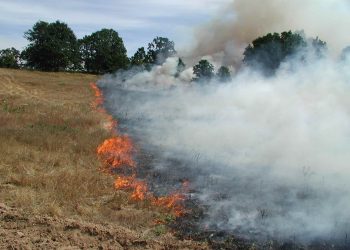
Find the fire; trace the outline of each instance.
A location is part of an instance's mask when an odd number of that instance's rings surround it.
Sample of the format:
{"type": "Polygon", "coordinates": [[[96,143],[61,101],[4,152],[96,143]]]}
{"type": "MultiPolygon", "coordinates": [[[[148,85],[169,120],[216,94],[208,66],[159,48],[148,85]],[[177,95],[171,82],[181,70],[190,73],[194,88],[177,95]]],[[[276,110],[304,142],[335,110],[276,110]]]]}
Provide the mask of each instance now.
{"type": "Polygon", "coordinates": [[[135,163],[132,157],[132,154],[134,150],[132,142],[129,137],[125,136],[115,136],[111,138],[104,141],[97,149],[97,153],[103,161],[105,165],[110,166],[113,168],[117,168],[125,166],[135,167],[135,163]]]}
{"type": "Polygon", "coordinates": [[[118,176],[115,182],[115,188],[118,190],[133,190],[133,194],[132,192],[131,197],[133,200],[145,200],[147,195],[147,186],[145,182],[137,180],[134,176],[118,176]]]}
{"type": "Polygon", "coordinates": [[[111,130],[109,131],[114,131],[117,127],[118,124],[116,120],[115,121],[111,115],[109,115],[107,116],[108,124],[106,125],[106,129],[111,130]]]}
{"type": "Polygon", "coordinates": [[[131,196],[132,199],[137,200],[145,200],[147,193],[147,187],[146,183],[145,183],[141,181],[136,181],[134,185],[134,191],[131,196]]]}
{"type": "Polygon", "coordinates": [[[90,85],[94,92],[96,98],[95,99],[92,103],[91,106],[98,111],[105,114],[107,117],[108,122],[106,126],[105,125],[106,129],[107,129],[113,132],[116,129],[117,125],[117,121],[110,115],[107,112],[103,107],[104,98],[103,95],[102,91],[100,90],[96,84],[97,83],[91,83],[90,85]]]}
{"type": "Polygon", "coordinates": [[[148,187],[146,182],[137,179],[135,174],[136,164],[133,158],[133,153],[135,152],[132,141],[128,136],[118,134],[116,130],[117,126],[117,121],[110,115],[107,112],[103,107],[104,98],[102,92],[95,83],[91,83],[90,86],[94,91],[96,99],[92,104],[92,107],[98,111],[106,115],[108,122],[107,128],[112,132],[113,136],[102,143],[97,149],[97,154],[104,164],[104,170],[106,170],[112,175],[114,169],[120,168],[124,166],[130,167],[133,171],[131,176],[126,176],[118,175],[114,183],[115,189],[131,191],[131,199],[137,201],[141,201],[146,199],[150,200],[153,205],[165,208],[176,216],[182,216],[185,212],[183,202],[186,197],[182,194],[188,191],[189,181],[184,181],[182,189],[178,192],[167,196],[160,197],[156,197],[148,191],[148,187]]]}
{"type": "Polygon", "coordinates": [[[116,180],[115,181],[115,188],[119,190],[124,189],[130,189],[132,186],[133,181],[133,177],[126,177],[118,176],[116,180]]]}
{"type": "Polygon", "coordinates": [[[183,201],[184,199],[184,195],[182,194],[175,194],[173,195],[168,196],[164,197],[161,197],[156,200],[158,201],[157,203],[166,207],[171,208],[176,206],[179,201],[183,201]]]}
{"type": "Polygon", "coordinates": [[[96,109],[97,109],[102,106],[102,105],[104,101],[103,93],[102,92],[98,87],[96,84],[97,83],[91,83],[90,85],[92,89],[93,89],[95,93],[95,97],[96,97],[93,103],[92,102],[92,107],[96,109]]]}
{"type": "Polygon", "coordinates": [[[173,213],[177,217],[181,216],[186,212],[182,204],[186,197],[181,193],[174,193],[174,194],[162,197],[155,197],[150,193],[148,192],[148,188],[146,183],[142,181],[136,179],[134,175],[132,176],[118,176],[115,182],[115,188],[118,190],[132,190],[131,199],[141,201],[147,199],[151,200],[153,205],[165,208],[173,213]]]}
{"type": "Polygon", "coordinates": [[[185,212],[185,210],[182,204],[182,203],[185,199],[185,197],[183,194],[179,193],[175,193],[175,194],[162,197],[154,198],[152,202],[153,205],[163,207],[168,209],[172,211],[175,216],[178,217],[182,216],[185,212]]]}
{"type": "Polygon", "coordinates": [[[177,192],[163,197],[153,198],[152,203],[153,205],[163,207],[168,209],[171,210],[176,217],[180,217],[184,215],[186,212],[186,210],[183,204],[186,198],[184,194],[188,192],[190,184],[188,180],[184,180],[182,184],[182,188],[177,192]]]}

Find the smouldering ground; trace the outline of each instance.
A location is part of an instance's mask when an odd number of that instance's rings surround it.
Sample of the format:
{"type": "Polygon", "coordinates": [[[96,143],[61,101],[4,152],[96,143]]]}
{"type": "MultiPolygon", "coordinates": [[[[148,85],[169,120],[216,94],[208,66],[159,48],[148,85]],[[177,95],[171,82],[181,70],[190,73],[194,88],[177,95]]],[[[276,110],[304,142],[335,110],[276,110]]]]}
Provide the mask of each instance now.
{"type": "Polygon", "coordinates": [[[99,171],[100,163],[96,155],[96,148],[102,141],[110,136],[110,132],[106,127],[106,115],[98,112],[90,106],[95,97],[89,83],[96,81],[97,77],[93,75],[62,73],[46,73],[16,70],[0,69],[0,202],[19,210],[28,216],[52,216],[56,218],[67,218],[102,224],[107,222],[133,230],[144,238],[156,237],[165,233],[166,229],[160,226],[154,226],[154,221],[163,216],[146,202],[137,203],[130,201],[126,193],[113,190],[113,178],[99,171]]]}

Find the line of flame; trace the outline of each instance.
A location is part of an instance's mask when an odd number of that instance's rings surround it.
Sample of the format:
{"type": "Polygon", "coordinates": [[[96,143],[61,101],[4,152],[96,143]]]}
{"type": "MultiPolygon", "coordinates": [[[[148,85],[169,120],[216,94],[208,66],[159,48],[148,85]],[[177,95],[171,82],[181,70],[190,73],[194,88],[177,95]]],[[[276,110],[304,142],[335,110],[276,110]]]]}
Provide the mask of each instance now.
{"type": "Polygon", "coordinates": [[[188,183],[186,180],[183,184],[183,188],[178,192],[162,197],[155,197],[148,189],[147,183],[137,179],[135,174],[136,164],[133,158],[133,154],[135,151],[131,139],[125,135],[119,135],[117,132],[117,122],[107,112],[103,107],[104,99],[103,93],[95,83],[91,83],[91,87],[94,91],[95,95],[95,99],[91,106],[99,112],[106,114],[110,125],[105,127],[112,132],[113,136],[98,146],[97,153],[104,166],[102,169],[105,172],[112,174],[114,169],[124,167],[128,167],[132,169],[132,175],[128,176],[118,175],[113,186],[118,190],[124,190],[131,191],[131,199],[137,201],[141,201],[146,199],[150,200],[153,205],[165,208],[177,217],[184,215],[186,211],[183,205],[185,198],[184,192],[188,189],[188,183]]]}

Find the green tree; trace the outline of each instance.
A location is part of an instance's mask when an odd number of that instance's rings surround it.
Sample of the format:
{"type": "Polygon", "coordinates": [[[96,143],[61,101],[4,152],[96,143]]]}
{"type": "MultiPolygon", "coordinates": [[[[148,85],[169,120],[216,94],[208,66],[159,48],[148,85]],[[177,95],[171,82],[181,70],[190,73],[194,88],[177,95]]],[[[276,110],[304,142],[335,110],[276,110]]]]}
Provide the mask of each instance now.
{"type": "Polygon", "coordinates": [[[127,56],[127,52],[122,39],[116,31],[112,29],[102,29],[102,30],[95,32],[90,35],[86,36],[79,41],[81,54],[85,71],[98,74],[105,73],[111,73],[116,71],[119,69],[124,69],[128,67],[129,61],[127,56]]]}
{"type": "Polygon", "coordinates": [[[148,63],[147,60],[147,55],[144,47],[140,47],[131,58],[130,60],[130,64],[133,66],[140,66],[144,65],[148,63]]]}
{"type": "Polygon", "coordinates": [[[326,43],[316,38],[309,41],[305,40],[305,35],[301,32],[293,32],[289,31],[287,32],[268,34],[262,37],[256,39],[245,49],[243,62],[249,67],[261,69],[265,73],[269,75],[273,74],[279,67],[281,63],[288,58],[297,54],[301,57],[299,58],[304,60],[308,52],[312,51],[318,57],[322,55],[326,48],[326,43]]]}
{"type": "Polygon", "coordinates": [[[169,40],[168,38],[160,37],[156,37],[148,46],[148,53],[147,51],[148,62],[152,64],[157,64],[159,65],[164,63],[167,58],[175,55],[176,53],[175,46],[174,42],[169,40]]]}
{"type": "Polygon", "coordinates": [[[221,82],[228,82],[232,79],[231,76],[230,72],[228,68],[224,66],[221,66],[218,70],[216,75],[217,79],[221,82]]]}
{"type": "Polygon", "coordinates": [[[282,49],[283,59],[288,56],[292,55],[301,50],[307,46],[307,42],[305,40],[305,36],[303,32],[296,32],[294,33],[290,31],[286,32],[282,32],[280,36],[280,42],[282,49]]]}
{"type": "Polygon", "coordinates": [[[200,60],[193,68],[193,72],[195,76],[192,80],[198,82],[208,81],[211,80],[214,75],[214,66],[207,60],[200,60]]]}
{"type": "Polygon", "coordinates": [[[20,54],[20,52],[16,49],[12,47],[13,48],[10,48],[4,49],[0,51],[0,67],[7,68],[19,68],[20,54]]]}
{"type": "Polygon", "coordinates": [[[77,40],[72,30],[64,23],[58,21],[51,23],[40,21],[33,26],[33,28],[25,33],[25,37],[29,42],[29,44],[23,52],[22,55],[28,67],[40,70],[48,71],[71,70],[76,69],[79,65],[79,53],[77,40]]]}

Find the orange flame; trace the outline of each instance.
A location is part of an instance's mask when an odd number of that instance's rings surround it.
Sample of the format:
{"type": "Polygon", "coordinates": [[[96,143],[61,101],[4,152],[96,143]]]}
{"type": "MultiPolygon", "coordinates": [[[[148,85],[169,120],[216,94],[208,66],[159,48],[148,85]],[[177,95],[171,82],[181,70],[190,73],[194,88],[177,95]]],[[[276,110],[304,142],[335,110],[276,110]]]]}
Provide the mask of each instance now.
{"type": "Polygon", "coordinates": [[[103,107],[103,105],[104,99],[102,91],[100,90],[96,84],[97,83],[91,83],[90,85],[94,92],[96,98],[95,99],[92,103],[91,106],[98,111],[107,115],[108,124],[106,126],[107,129],[113,132],[113,130],[115,130],[117,126],[117,122],[111,115],[107,114],[107,112],[103,107]]]}
{"type": "Polygon", "coordinates": [[[126,177],[118,176],[116,180],[115,181],[115,188],[120,190],[123,189],[127,189],[131,188],[133,181],[133,177],[126,177]]]}
{"type": "Polygon", "coordinates": [[[132,199],[137,200],[145,200],[147,193],[147,184],[141,181],[135,181],[134,188],[134,190],[131,196],[132,199]]]}
{"type": "Polygon", "coordinates": [[[91,83],[90,85],[92,89],[93,89],[95,93],[95,97],[96,97],[93,103],[92,102],[92,107],[95,109],[97,109],[101,107],[104,101],[103,93],[102,92],[98,87],[96,83],[91,83]]]}
{"type": "Polygon", "coordinates": [[[118,124],[116,120],[114,120],[114,118],[110,115],[107,116],[108,124],[106,126],[107,129],[113,132],[117,127],[118,124]]]}
{"type": "Polygon", "coordinates": [[[142,181],[140,181],[136,180],[135,176],[128,176],[124,177],[122,176],[118,176],[115,182],[115,188],[118,190],[133,190],[133,194],[132,192],[131,197],[133,200],[143,200],[146,198],[147,192],[147,184],[142,181]]]}
{"type": "Polygon", "coordinates": [[[174,194],[162,197],[154,198],[152,202],[153,205],[166,208],[173,212],[176,217],[178,217],[182,216],[185,212],[185,210],[182,204],[182,203],[185,199],[185,197],[183,194],[179,193],[176,193],[174,194]]]}
{"type": "MultiPolygon", "coordinates": [[[[133,159],[134,148],[131,139],[127,136],[118,135],[116,131],[117,125],[117,121],[110,115],[107,112],[103,107],[104,98],[102,92],[95,83],[91,83],[90,86],[94,90],[96,98],[92,104],[92,107],[98,111],[105,114],[109,123],[106,127],[113,133],[113,137],[104,141],[97,149],[97,153],[104,164],[104,170],[108,170],[110,174],[114,169],[126,166],[136,169],[136,164],[133,159]]],[[[117,176],[114,186],[117,190],[123,190],[132,191],[131,196],[132,200],[140,201],[148,199],[156,206],[162,207],[173,213],[177,217],[181,216],[186,212],[183,205],[183,201],[186,199],[183,193],[187,192],[189,183],[188,181],[184,181],[182,189],[177,193],[162,197],[156,197],[149,193],[147,184],[143,181],[138,180],[137,181],[134,170],[132,176],[117,176]]]]}
{"type": "Polygon", "coordinates": [[[105,165],[110,166],[113,168],[117,168],[122,166],[126,166],[135,167],[135,163],[132,158],[133,146],[131,140],[126,136],[115,136],[111,138],[104,141],[97,149],[97,153],[103,161],[105,165]]]}

